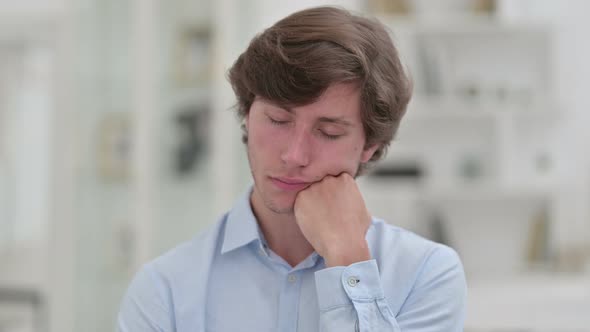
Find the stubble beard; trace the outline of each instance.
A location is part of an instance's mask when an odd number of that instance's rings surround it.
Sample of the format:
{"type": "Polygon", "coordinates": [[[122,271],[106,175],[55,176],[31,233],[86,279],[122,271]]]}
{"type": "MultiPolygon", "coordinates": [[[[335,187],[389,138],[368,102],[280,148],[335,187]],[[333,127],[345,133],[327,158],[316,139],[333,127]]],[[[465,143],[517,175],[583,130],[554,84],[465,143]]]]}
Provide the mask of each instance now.
{"type": "MultiPolygon", "coordinates": [[[[263,190],[261,190],[263,179],[260,179],[260,184],[255,175],[255,170],[250,153],[249,143],[246,141],[245,145],[246,145],[247,154],[250,170],[251,175],[254,182],[254,188],[258,193],[259,197],[266,208],[270,211],[276,214],[281,215],[294,215],[294,203],[289,207],[279,208],[271,198],[266,196],[263,190]]],[[[355,179],[361,174],[362,166],[360,162],[355,173],[354,178],[355,179]]]]}
{"type": "MultiPolygon", "coordinates": [[[[259,197],[266,208],[270,211],[276,214],[281,215],[294,215],[294,206],[292,205],[288,207],[284,207],[282,208],[278,206],[272,199],[265,194],[264,190],[261,190],[262,184],[258,182],[255,176],[254,171],[251,166],[251,172],[254,183],[255,190],[257,191],[259,197]]],[[[262,178],[260,181],[263,182],[262,178]]]]}
{"type": "Polygon", "coordinates": [[[256,170],[252,162],[252,158],[250,154],[250,150],[247,142],[246,144],[248,161],[249,163],[250,171],[254,184],[254,189],[262,202],[265,208],[275,214],[282,215],[294,215],[294,203],[289,207],[281,208],[273,201],[271,197],[268,197],[263,189],[264,179],[264,175],[261,175],[263,178],[259,180],[256,176],[256,170]]]}

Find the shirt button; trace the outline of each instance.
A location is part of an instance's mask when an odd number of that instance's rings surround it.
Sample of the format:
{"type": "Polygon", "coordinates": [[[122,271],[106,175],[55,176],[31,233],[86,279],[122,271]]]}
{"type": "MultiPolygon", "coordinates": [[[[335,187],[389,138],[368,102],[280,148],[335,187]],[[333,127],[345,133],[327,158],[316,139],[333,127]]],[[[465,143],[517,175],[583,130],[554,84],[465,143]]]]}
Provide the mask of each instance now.
{"type": "Polygon", "coordinates": [[[294,283],[296,280],[297,279],[295,275],[290,275],[288,276],[288,280],[290,283],[294,283]]]}
{"type": "Polygon", "coordinates": [[[349,277],[348,280],[348,285],[352,287],[355,287],[358,283],[360,280],[356,277],[349,277]]]}

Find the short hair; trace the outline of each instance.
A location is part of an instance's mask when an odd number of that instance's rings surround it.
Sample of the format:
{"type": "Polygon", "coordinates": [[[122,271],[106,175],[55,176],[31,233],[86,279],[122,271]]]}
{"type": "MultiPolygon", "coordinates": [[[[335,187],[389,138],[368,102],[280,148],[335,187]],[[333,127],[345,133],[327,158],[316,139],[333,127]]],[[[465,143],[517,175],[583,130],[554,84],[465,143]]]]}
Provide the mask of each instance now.
{"type": "MultiPolygon", "coordinates": [[[[318,99],[329,86],[340,83],[356,83],[360,90],[361,102],[361,116],[365,137],[365,149],[378,143],[378,147],[369,162],[379,160],[385,153],[398,128],[412,94],[412,82],[404,70],[397,51],[386,28],[379,21],[353,14],[346,10],[333,7],[316,7],[296,12],[279,21],[253,38],[245,52],[240,55],[228,72],[228,78],[236,95],[238,117],[242,120],[246,117],[256,96],[290,107],[307,105],[318,99]]],[[[247,133],[243,124],[243,141],[247,143],[247,133]]]]}

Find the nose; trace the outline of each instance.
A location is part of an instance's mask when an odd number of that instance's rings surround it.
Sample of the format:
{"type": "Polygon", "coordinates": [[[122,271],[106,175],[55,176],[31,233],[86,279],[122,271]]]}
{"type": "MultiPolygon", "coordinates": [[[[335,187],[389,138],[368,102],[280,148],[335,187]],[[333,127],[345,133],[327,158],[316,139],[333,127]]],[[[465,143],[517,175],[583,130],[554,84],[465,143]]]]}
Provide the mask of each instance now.
{"type": "Polygon", "coordinates": [[[311,150],[309,134],[302,128],[298,130],[294,130],[294,134],[289,136],[285,150],[282,152],[281,157],[282,161],[289,166],[294,167],[304,167],[308,165],[310,160],[310,150],[311,150]]]}

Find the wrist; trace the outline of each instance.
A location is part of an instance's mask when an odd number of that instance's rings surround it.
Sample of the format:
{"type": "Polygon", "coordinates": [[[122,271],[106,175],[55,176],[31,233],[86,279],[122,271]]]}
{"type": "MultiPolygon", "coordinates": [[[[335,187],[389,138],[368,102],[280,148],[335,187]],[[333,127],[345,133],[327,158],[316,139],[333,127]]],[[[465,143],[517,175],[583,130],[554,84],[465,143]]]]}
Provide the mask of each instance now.
{"type": "Polygon", "coordinates": [[[358,245],[350,245],[343,248],[334,249],[324,257],[326,267],[344,266],[348,266],[358,262],[370,260],[371,256],[367,243],[364,238],[363,241],[359,241],[358,245]]]}

